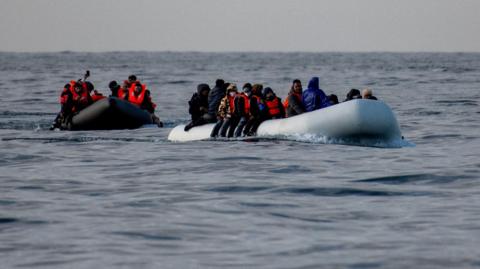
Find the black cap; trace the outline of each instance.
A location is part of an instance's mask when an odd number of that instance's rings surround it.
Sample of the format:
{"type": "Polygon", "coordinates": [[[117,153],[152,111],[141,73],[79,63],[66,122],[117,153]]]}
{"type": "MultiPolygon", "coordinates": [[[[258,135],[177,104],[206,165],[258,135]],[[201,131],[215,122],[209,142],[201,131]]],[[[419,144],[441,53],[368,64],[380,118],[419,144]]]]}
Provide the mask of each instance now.
{"type": "Polygon", "coordinates": [[[217,79],[215,83],[216,86],[218,87],[222,87],[225,83],[226,82],[222,79],[217,79]]]}
{"type": "Polygon", "coordinates": [[[128,78],[129,81],[137,81],[137,77],[134,75],[130,75],[128,78]]]}
{"type": "Polygon", "coordinates": [[[111,81],[108,86],[110,89],[114,89],[120,87],[117,82],[118,81],[111,81]]]}

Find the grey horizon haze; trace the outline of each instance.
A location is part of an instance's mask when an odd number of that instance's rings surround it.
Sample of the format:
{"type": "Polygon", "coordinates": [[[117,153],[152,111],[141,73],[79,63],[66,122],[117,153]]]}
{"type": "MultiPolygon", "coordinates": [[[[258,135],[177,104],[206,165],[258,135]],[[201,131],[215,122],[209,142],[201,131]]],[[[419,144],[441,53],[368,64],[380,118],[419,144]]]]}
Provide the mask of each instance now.
{"type": "Polygon", "coordinates": [[[31,52],[70,51],[214,51],[303,51],[312,52],[335,51],[387,51],[480,52],[480,0],[422,0],[418,1],[408,0],[298,0],[207,0],[201,1],[185,0],[165,1],[143,0],[136,1],[118,0],[31,0],[0,0],[0,51],[31,52]]]}

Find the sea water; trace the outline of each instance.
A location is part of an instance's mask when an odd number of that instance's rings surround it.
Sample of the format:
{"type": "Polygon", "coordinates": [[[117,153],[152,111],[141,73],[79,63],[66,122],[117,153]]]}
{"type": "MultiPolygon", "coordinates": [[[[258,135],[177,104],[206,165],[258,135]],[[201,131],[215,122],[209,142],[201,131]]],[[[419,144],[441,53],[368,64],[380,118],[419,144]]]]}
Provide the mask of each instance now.
{"type": "Polygon", "coordinates": [[[130,52],[92,53],[0,53],[0,268],[365,268],[480,268],[480,54],[452,53],[219,53],[130,52]],[[414,147],[386,148],[339,145],[334,141],[318,139],[284,140],[201,141],[182,143],[171,143],[165,138],[174,126],[188,122],[188,102],[198,83],[207,83],[212,86],[218,77],[241,86],[244,82],[259,83],[272,87],[279,97],[285,98],[292,80],[298,78],[306,85],[311,76],[319,76],[321,86],[327,94],[337,94],[342,101],[350,88],[371,88],[375,96],[387,103],[395,113],[403,135],[414,147]],[[110,80],[122,81],[134,73],[151,90],[157,111],[167,127],[160,129],[149,126],[135,130],[97,131],[49,131],[48,127],[59,110],[58,98],[64,83],[82,77],[87,68],[91,73],[91,80],[99,91],[108,94],[107,86],[110,80]]]}

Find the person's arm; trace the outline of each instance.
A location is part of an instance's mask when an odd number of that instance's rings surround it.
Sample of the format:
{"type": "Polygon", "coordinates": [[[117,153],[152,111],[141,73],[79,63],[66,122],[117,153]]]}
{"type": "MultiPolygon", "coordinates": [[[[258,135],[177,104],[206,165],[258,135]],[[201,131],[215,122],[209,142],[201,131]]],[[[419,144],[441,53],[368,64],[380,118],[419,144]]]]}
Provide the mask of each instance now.
{"type": "Polygon", "coordinates": [[[256,98],[252,97],[250,100],[250,115],[253,117],[258,118],[260,113],[259,109],[259,105],[256,98]]]}
{"type": "Polygon", "coordinates": [[[235,104],[235,114],[241,117],[245,115],[245,105],[244,98],[236,97],[235,98],[234,102],[235,104]]]}
{"type": "Polygon", "coordinates": [[[199,104],[198,99],[196,94],[193,94],[193,95],[188,103],[189,103],[189,114],[194,115],[200,114],[199,113],[199,104]]]}
{"type": "Polygon", "coordinates": [[[279,101],[279,104],[280,114],[282,118],[285,118],[286,114],[285,109],[282,102],[281,98],[277,97],[279,101]]]}

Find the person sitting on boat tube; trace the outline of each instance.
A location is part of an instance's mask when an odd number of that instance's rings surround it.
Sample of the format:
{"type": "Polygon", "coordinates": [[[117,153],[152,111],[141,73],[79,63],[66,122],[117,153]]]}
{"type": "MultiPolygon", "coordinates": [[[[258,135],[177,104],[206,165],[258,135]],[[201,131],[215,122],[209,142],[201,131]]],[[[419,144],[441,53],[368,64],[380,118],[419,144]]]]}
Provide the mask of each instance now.
{"type": "Polygon", "coordinates": [[[373,94],[371,89],[370,89],[367,88],[362,91],[362,99],[364,99],[377,100],[377,99],[373,94]]]}
{"type": "Polygon", "coordinates": [[[250,117],[250,98],[252,95],[252,85],[246,82],[242,88],[243,91],[241,93],[237,94],[234,100],[234,107],[235,113],[239,120],[238,124],[235,130],[234,136],[239,137],[241,136],[245,126],[248,121],[250,117]]]}
{"type": "Polygon", "coordinates": [[[158,117],[154,114],[156,106],[156,104],[152,102],[150,92],[147,88],[145,84],[141,84],[139,81],[134,84],[132,84],[127,94],[126,95],[125,99],[131,103],[149,112],[150,113],[155,124],[156,124],[160,127],[163,127],[163,124],[158,117]]]}
{"type": "Polygon", "coordinates": [[[343,102],[348,101],[356,99],[362,99],[361,95],[359,90],[357,89],[352,88],[348,93],[347,92],[346,98],[343,102]]]}
{"type": "Polygon", "coordinates": [[[53,124],[50,129],[61,128],[63,124],[67,124],[75,114],[79,112],[93,103],[92,97],[88,94],[87,85],[85,82],[77,81],[72,80],[70,83],[65,85],[60,97],[61,110],[55,119],[53,124]]]}
{"type": "Polygon", "coordinates": [[[236,84],[230,83],[232,84],[227,84],[226,95],[221,101],[218,109],[217,116],[218,120],[212,131],[211,137],[216,137],[219,132],[221,137],[226,137],[228,132],[228,137],[232,137],[235,128],[238,123],[237,118],[234,113],[234,98],[238,93],[237,89],[236,84]]]}
{"type": "Polygon", "coordinates": [[[117,82],[118,81],[111,81],[108,86],[111,92],[111,93],[110,97],[116,97],[120,99],[124,99],[125,97],[125,92],[124,88],[120,86],[117,82]]]}
{"type": "Polygon", "coordinates": [[[204,114],[208,113],[208,97],[210,90],[209,85],[201,83],[197,87],[197,92],[193,94],[189,102],[188,101],[189,107],[189,113],[191,116],[191,122],[185,126],[184,130],[187,131],[196,126],[200,126],[208,122],[203,118],[204,114]]]}
{"type": "Polygon", "coordinates": [[[262,92],[262,93],[264,100],[265,105],[268,113],[268,119],[276,119],[285,118],[285,111],[284,107],[280,98],[276,96],[274,92],[270,87],[266,87],[262,92]]]}
{"type": "Polygon", "coordinates": [[[305,109],[306,112],[309,112],[320,109],[330,106],[330,103],[326,95],[323,91],[323,90],[319,88],[319,78],[317,77],[313,77],[309,82],[308,87],[303,93],[302,98],[303,96],[303,102],[305,109]]]}
{"type": "Polygon", "coordinates": [[[262,95],[263,85],[261,84],[254,84],[252,87],[251,94],[249,98],[249,118],[243,129],[243,136],[251,136],[255,135],[257,129],[261,122],[267,118],[264,114],[268,113],[266,110],[265,105],[262,99],[262,95]]]}
{"type": "Polygon", "coordinates": [[[284,102],[284,106],[286,113],[286,117],[289,117],[301,114],[305,112],[305,108],[304,108],[302,95],[303,91],[301,81],[298,79],[294,79],[290,91],[285,101],[284,102]]]}
{"type": "Polygon", "coordinates": [[[206,123],[213,123],[217,121],[217,114],[219,106],[221,101],[225,96],[226,89],[229,83],[225,83],[223,79],[217,79],[215,82],[215,86],[210,91],[208,97],[208,113],[204,114],[203,117],[206,123]]]}
{"type": "Polygon", "coordinates": [[[92,99],[93,102],[95,102],[104,98],[106,98],[106,97],[95,89],[93,84],[91,82],[87,81],[85,82],[87,89],[87,90],[92,99]]]}

